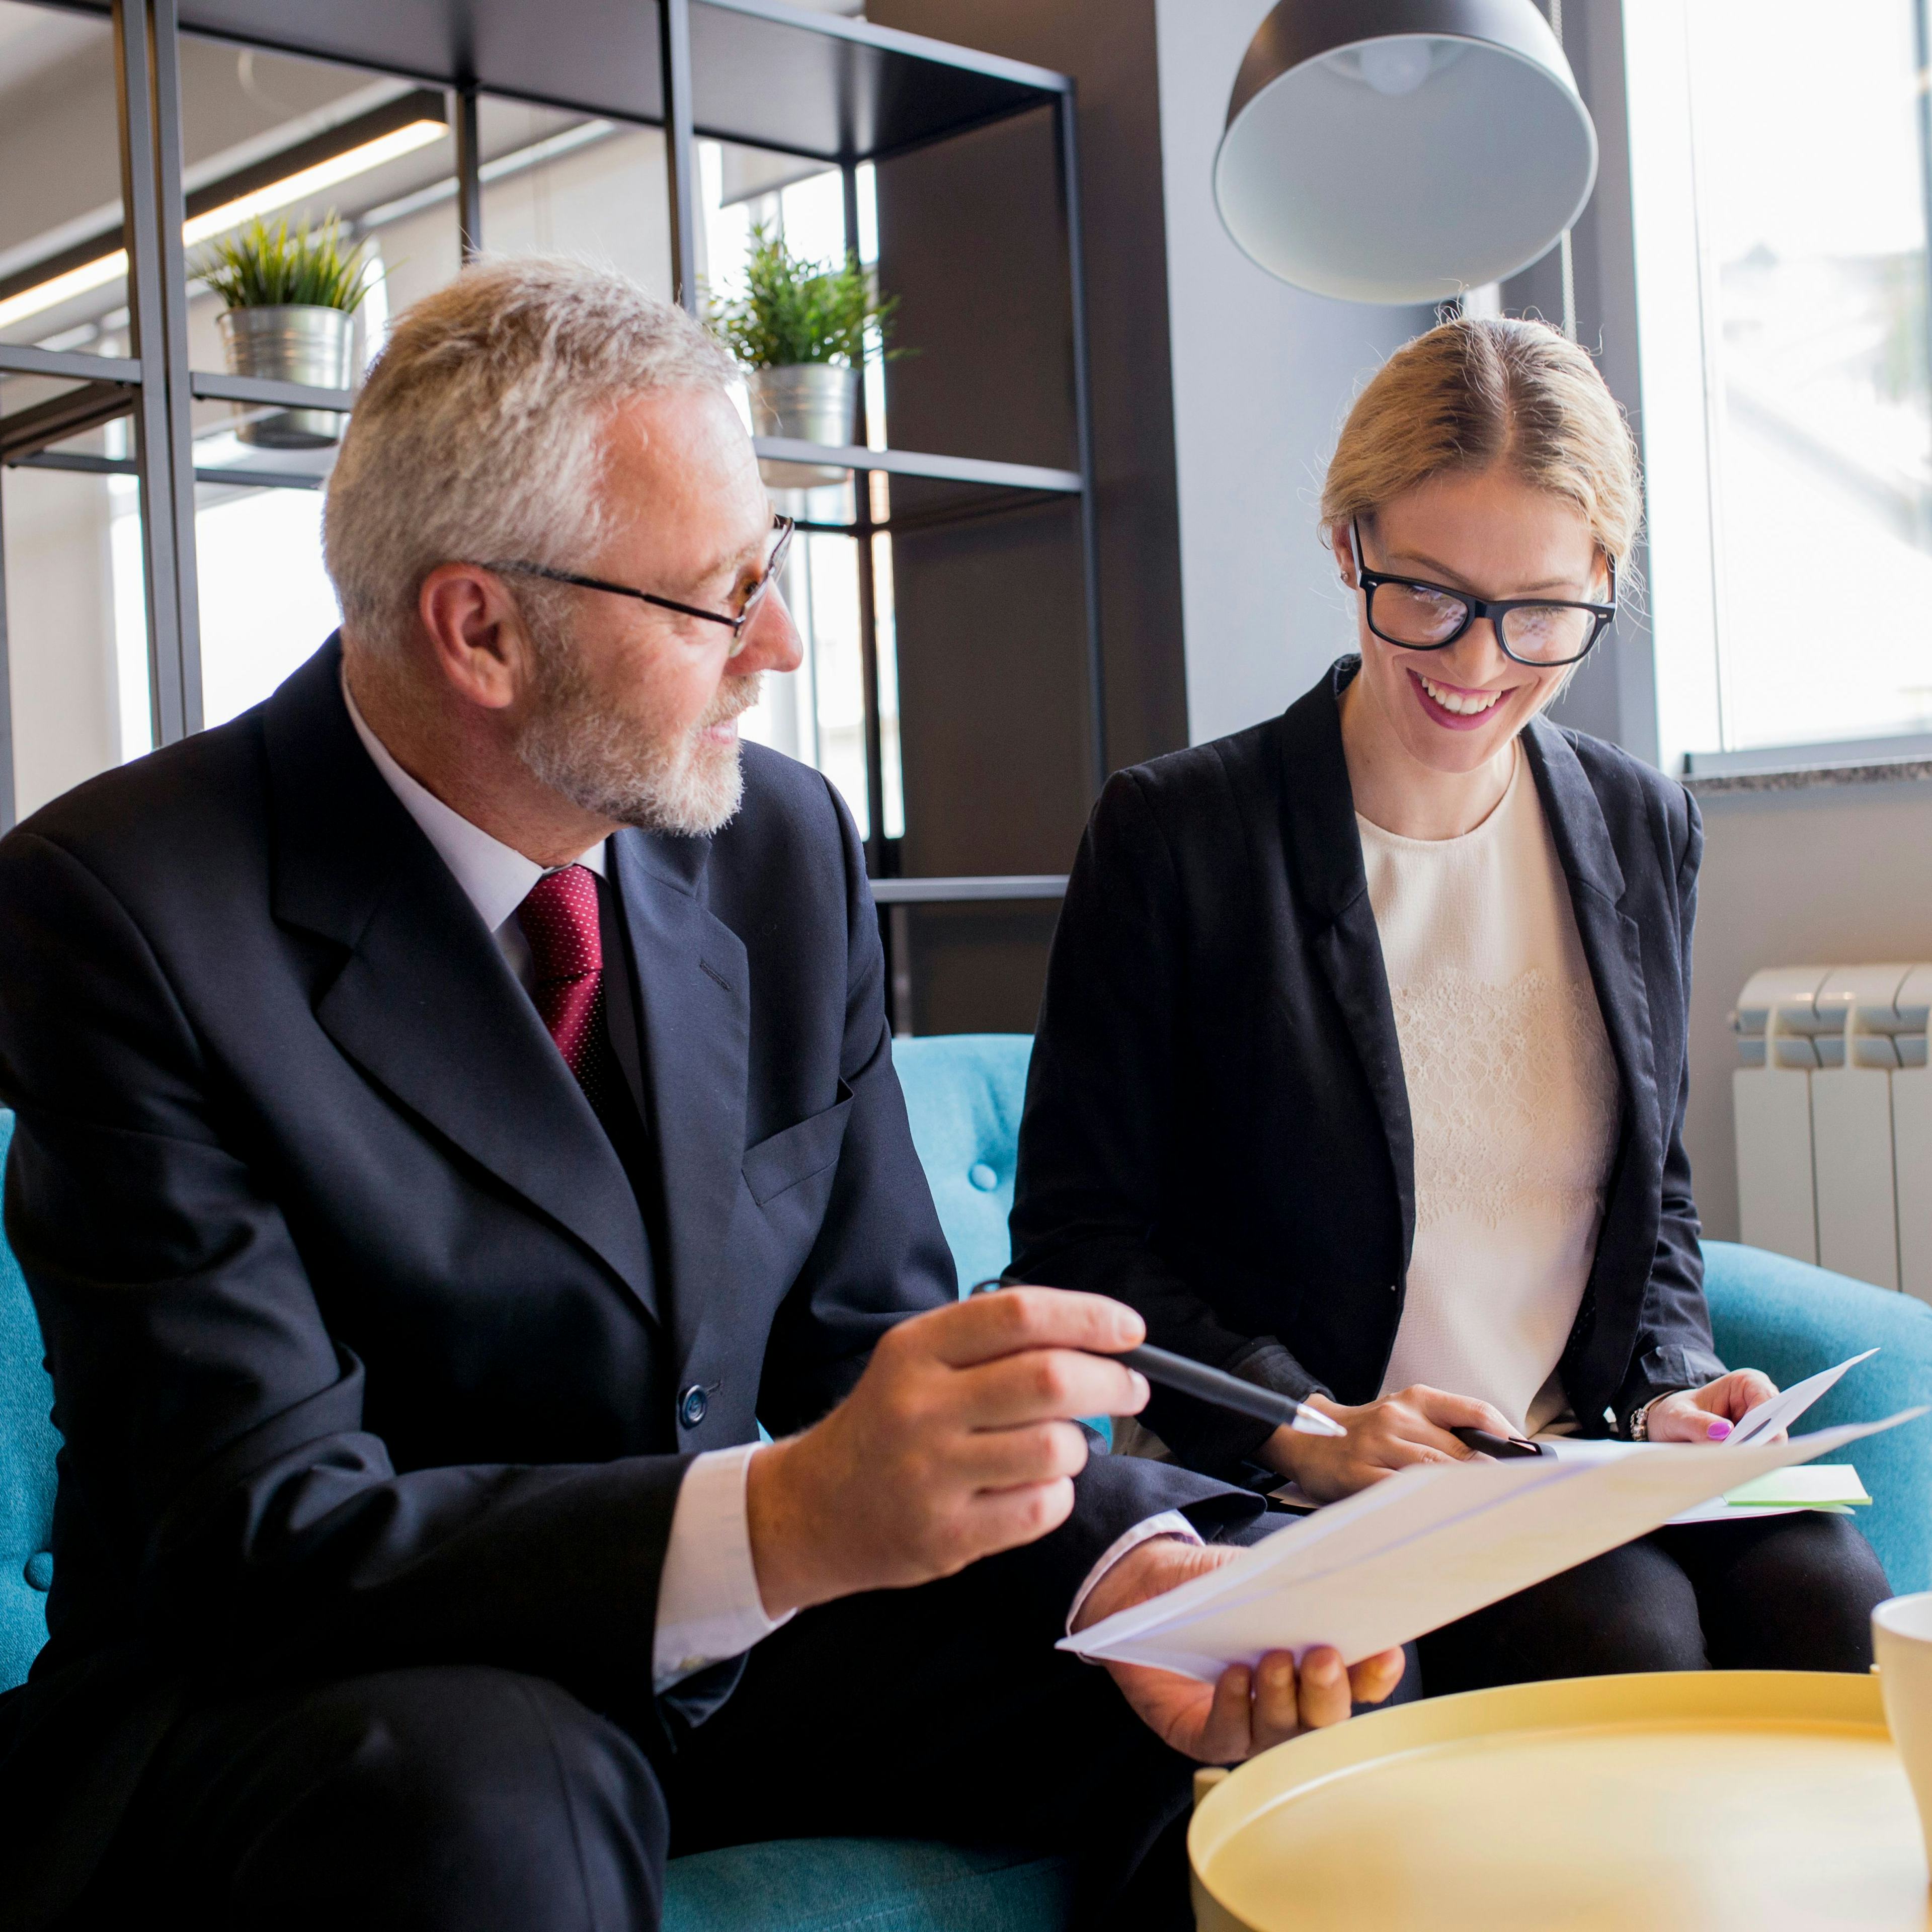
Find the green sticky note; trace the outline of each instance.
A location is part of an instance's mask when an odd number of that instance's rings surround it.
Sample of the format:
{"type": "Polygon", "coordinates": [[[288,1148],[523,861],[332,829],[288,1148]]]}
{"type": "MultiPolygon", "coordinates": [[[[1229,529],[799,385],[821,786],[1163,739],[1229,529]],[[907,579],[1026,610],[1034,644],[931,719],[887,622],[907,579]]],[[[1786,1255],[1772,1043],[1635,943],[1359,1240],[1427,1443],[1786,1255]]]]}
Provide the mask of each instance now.
{"type": "Polygon", "coordinates": [[[1778,1469],[1726,1492],[1726,1502],[1736,1507],[1839,1508],[1870,1504],[1871,1499],[1852,1465],[1808,1464],[1778,1469]]]}

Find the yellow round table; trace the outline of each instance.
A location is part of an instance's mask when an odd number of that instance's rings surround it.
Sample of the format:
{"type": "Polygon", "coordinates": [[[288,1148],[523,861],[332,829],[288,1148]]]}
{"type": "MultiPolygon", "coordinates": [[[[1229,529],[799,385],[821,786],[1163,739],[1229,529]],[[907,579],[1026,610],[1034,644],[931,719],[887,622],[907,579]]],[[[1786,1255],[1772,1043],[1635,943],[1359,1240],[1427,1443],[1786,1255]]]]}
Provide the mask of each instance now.
{"type": "Polygon", "coordinates": [[[1910,1790],[1885,1726],[1876,1678],[1820,1673],[1708,1672],[1574,1679],[1422,1700],[1290,1741],[1225,1776],[1198,1804],[1189,1835],[1201,1932],[1654,1932],[1682,1927],[1688,1932],[1918,1932],[1931,1925],[1926,1857],[1910,1790]]]}

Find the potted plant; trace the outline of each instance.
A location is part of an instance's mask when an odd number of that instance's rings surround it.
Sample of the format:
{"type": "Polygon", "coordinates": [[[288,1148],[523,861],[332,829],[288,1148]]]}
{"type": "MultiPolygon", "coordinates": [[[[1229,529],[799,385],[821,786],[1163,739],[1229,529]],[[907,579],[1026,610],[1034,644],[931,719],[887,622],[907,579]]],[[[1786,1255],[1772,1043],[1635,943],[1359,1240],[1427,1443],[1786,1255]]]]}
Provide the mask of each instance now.
{"type": "MultiPolygon", "coordinates": [[[[898,298],[884,297],[852,252],[842,265],[806,262],[794,255],[782,238],[760,224],[752,232],[744,295],[712,306],[710,319],[714,332],[745,369],[754,434],[838,446],[853,443],[859,388],[870,337],[881,354],[898,298]]],[[[850,473],[844,467],[761,462],[765,481],[773,487],[806,488],[843,482],[850,473]]]]}
{"type": "MultiPolygon", "coordinates": [[[[271,225],[260,218],[211,244],[195,271],[226,305],[219,322],[230,371],[238,375],[346,389],[352,379],[352,316],[367,293],[368,242],[346,245],[338,218],[332,212],[314,229],[305,222],[291,231],[286,217],[271,225]]],[[[331,411],[292,410],[243,419],[236,433],[244,443],[278,448],[320,448],[339,441],[344,418],[331,411]]]]}

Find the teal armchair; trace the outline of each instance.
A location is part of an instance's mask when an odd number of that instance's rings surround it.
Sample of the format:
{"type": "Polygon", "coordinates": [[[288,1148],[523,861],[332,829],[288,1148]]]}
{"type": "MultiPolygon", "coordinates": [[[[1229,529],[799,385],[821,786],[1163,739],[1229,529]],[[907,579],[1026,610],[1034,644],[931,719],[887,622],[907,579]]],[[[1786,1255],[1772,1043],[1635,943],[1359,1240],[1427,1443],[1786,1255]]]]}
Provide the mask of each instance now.
{"type": "MultiPolygon", "coordinates": [[[[1916,1299],[1762,1250],[1721,1241],[1704,1242],[1706,1289],[1718,1354],[1728,1364],[1761,1368],[1783,1388],[1875,1346],[1879,1354],[1851,1371],[1807,1413],[1800,1427],[1807,1431],[1843,1423],[1874,1420],[1932,1400],[1932,1308],[1916,1299]]],[[[1843,1457],[1854,1462],[1874,1502],[1858,1516],[1894,1591],[1902,1594],[1932,1588],[1932,1418],[1856,1444],[1843,1457]]]]}
{"type": "MultiPolygon", "coordinates": [[[[673,1860],[667,1876],[665,1932],[1062,1932],[1069,1907],[1069,1871],[1060,1861],[919,1843],[850,1839],[779,1843],[734,1848],[673,1860]]],[[[1907,1298],[1745,1247],[1706,1244],[1709,1294],[1720,1353],[1788,1383],[1877,1343],[1881,1351],[1812,1412],[1818,1424],[1879,1415],[1932,1397],[1932,1309],[1907,1298]]],[[[1024,1036],[982,1035],[908,1040],[895,1047],[912,1131],[964,1288],[1006,1265],[1018,1124],[1030,1041],[1024,1036]]],[[[20,1682],[44,1640],[56,1446],[39,1334],[17,1263],[0,1241],[0,1689],[20,1682]]],[[[1897,1591],[1932,1588],[1932,1467],[1924,1423],[1859,1445],[1856,1460],[1876,1503],[1862,1519],[1897,1591]]],[[[0,1163],[12,1131],[12,1115],[0,1110],[0,1163]]]]}

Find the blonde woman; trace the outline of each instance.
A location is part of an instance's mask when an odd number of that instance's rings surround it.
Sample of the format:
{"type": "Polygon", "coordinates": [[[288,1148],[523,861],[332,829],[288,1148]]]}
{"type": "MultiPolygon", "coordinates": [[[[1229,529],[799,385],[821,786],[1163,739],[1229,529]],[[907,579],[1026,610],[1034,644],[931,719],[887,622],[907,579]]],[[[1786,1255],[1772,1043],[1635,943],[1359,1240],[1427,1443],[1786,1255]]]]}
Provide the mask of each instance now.
{"type": "MultiPolygon", "coordinates": [[[[1156,1389],[1144,1422],[1178,1460],[1218,1474],[1252,1465],[1328,1500],[1416,1462],[1469,1455],[1453,1428],[1717,1442],[1772,1384],[1713,1352],[1683,1130],[1691,932],[1702,832],[1684,790],[1621,750],[1555,727],[1540,715],[1610,628],[1640,516],[1630,435],[1588,355],[1540,324],[1486,319],[1438,326],[1394,356],[1354,404],[1327,477],[1322,518],[1355,614],[1359,646],[1278,719],[1115,776],[1094,812],[1068,890],[1029,1082],[1013,1220],[1016,1277],[1115,1294],[1142,1311],[1151,1341],[1313,1402],[1346,1425],[1343,1440],[1274,1432],[1156,1389]]],[[[1870,1549],[1842,1518],[1796,1515],[1660,1531],[1424,1640],[1422,1684],[1430,1691],[1594,1671],[1724,1666],[1865,1670],[1870,1608],[1888,1591],[1870,1549]]]]}

